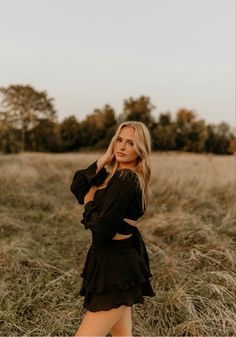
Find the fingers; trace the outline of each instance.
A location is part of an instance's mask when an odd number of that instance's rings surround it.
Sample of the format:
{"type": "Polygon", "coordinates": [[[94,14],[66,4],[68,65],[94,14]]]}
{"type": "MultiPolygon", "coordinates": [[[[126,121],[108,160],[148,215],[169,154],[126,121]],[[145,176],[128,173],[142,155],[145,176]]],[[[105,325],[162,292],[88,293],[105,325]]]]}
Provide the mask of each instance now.
{"type": "Polygon", "coordinates": [[[94,185],[93,184],[90,188],[90,189],[86,194],[84,198],[84,202],[90,201],[94,199],[94,195],[97,190],[98,187],[94,185]]]}
{"type": "Polygon", "coordinates": [[[137,226],[138,223],[139,222],[131,219],[124,218],[122,219],[131,225],[136,226],[137,226]]]}

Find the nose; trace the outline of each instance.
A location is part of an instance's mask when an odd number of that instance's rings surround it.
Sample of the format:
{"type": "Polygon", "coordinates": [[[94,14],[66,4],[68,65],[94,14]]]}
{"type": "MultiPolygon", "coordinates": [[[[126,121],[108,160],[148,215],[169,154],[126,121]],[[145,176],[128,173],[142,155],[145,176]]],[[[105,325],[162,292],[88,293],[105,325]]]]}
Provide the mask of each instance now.
{"type": "Polygon", "coordinates": [[[125,142],[121,142],[123,143],[120,143],[120,150],[124,150],[125,148],[125,142]]]}

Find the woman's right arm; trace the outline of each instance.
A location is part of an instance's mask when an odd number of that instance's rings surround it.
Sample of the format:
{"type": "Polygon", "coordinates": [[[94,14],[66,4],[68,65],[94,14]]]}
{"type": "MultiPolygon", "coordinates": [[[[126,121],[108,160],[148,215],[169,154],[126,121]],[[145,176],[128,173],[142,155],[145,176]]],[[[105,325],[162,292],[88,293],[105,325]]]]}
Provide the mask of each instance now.
{"type": "Polygon", "coordinates": [[[106,179],[107,175],[106,168],[105,170],[104,166],[99,165],[99,171],[98,169],[97,162],[99,161],[94,161],[90,166],[85,169],[81,169],[76,171],[73,177],[70,187],[71,192],[74,194],[78,201],[80,205],[84,204],[84,198],[85,196],[93,185],[98,185],[100,184],[106,179]]]}
{"type": "Polygon", "coordinates": [[[97,186],[103,183],[107,176],[107,172],[104,166],[105,166],[108,161],[111,160],[114,154],[112,150],[111,142],[106,152],[98,160],[91,164],[88,168],[79,170],[75,172],[70,188],[71,191],[75,196],[80,204],[84,204],[84,198],[86,194],[90,191],[92,195],[88,195],[88,200],[92,200],[95,192],[92,188],[92,186],[97,186]]]}

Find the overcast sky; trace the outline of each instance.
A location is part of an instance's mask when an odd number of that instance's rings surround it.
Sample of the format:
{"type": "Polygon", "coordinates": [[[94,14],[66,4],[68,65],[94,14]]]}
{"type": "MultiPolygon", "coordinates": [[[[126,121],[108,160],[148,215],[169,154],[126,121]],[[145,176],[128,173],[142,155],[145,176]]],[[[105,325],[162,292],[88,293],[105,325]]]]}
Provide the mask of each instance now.
{"type": "Polygon", "coordinates": [[[96,108],[102,108],[107,102],[114,108],[117,115],[122,111],[123,101],[131,96],[136,99],[141,95],[149,96],[156,107],[154,114],[155,118],[162,112],[171,111],[173,118],[178,109],[184,107],[194,110],[198,118],[202,118],[211,123],[227,122],[235,127],[235,67],[234,63],[235,51],[234,34],[235,20],[235,0],[229,0],[17,0],[0,0],[0,86],[7,86],[11,84],[30,84],[37,90],[47,90],[49,97],[53,97],[60,121],[66,116],[75,115],[79,121],[96,108]]]}

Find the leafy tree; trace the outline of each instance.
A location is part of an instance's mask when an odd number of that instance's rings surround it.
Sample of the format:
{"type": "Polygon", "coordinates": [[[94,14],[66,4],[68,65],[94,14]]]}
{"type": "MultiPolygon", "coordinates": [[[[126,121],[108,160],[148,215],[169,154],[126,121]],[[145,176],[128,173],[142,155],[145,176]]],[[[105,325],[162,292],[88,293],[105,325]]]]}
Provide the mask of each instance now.
{"type": "Polygon", "coordinates": [[[82,145],[80,132],[81,128],[80,125],[75,116],[70,116],[66,118],[65,118],[60,125],[60,132],[61,144],[64,151],[72,151],[79,148],[82,145]]]}
{"type": "Polygon", "coordinates": [[[172,121],[171,120],[171,113],[169,112],[165,112],[167,113],[161,113],[159,117],[158,123],[163,126],[168,126],[170,125],[172,121]]]}
{"type": "Polygon", "coordinates": [[[108,145],[108,144],[117,124],[115,116],[115,113],[113,109],[110,105],[106,104],[102,109],[95,109],[93,113],[87,116],[86,120],[82,121],[80,130],[82,138],[81,140],[83,147],[89,147],[93,146],[98,149],[99,148],[103,148],[108,145]]]}
{"type": "Polygon", "coordinates": [[[3,153],[7,154],[8,153],[18,153],[20,150],[20,144],[17,130],[7,126],[7,125],[4,121],[0,121],[0,149],[3,153]]]}
{"type": "Polygon", "coordinates": [[[139,121],[144,123],[151,131],[155,124],[155,120],[152,114],[153,109],[154,110],[155,106],[151,103],[150,98],[145,96],[142,96],[137,99],[133,99],[131,96],[129,99],[124,100],[123,111],[123,112],[119,118],[120,123],[121,122],[131,120],[139,121]]]}
{"type": "Polygon", "coordinates": [[[217,143],[216,126],[212,124],[208,124],[207,127],[207,137],[205,141],[205,151],[207,152],[214,153],[216,151],[217,147],[217,143]]]}
{"type": "Polygon", "coordinates": [[[187,150],[193,152],[204,152],[205,148],[205,142],[207,138],[207,131],[206,127],[205,122],[204,120],[200,120],[198,121],[193,121],[191,125],[191,129],[188,135],[188,139],[189,139],[187,150]]]}
{"type": "Polygon", "coordinates": [[[9,87],[0,87],[1,101],[1,120],[5,120],[8,126],[16,129],[21,130],[21,148],[23,152],[25,150],[26,136],[28,131],[34,129],[38,125],[40,120],[45,119],[52,121],[56,120],[56,112],[53,105],[53,99],[48,97],[46,91],[39,92],[35,90],[32,86],[28,85],[10,85],[9,87]]]}
{"type": "Polygon", "coordinates": [[[213,125],[211,124],[207,126],[207,137],[205,141],[205,148],[207,152],[210,152],[218,154],[228,154],[232,153],[233,146],[235,137],[231,131],[231,130],[228,124],[224,122],[222,122],[218,125],[213,125]]]}
{"type": "Polygon", "coordinates": [[[167,113],[161,113],[159,116],[157,123],[154,124],[151,131],[152,141],[152,146],[153,150],[171,150],[175,149],[175,148],[174,125],[173,125],[170,112],[165,112],[167,113]]]}
{"type": "Polygon", "coordinates": [[[227,154],[229,148],[231,136],[231,132],[230,128],[228,124],[224,122],[221,122],[218,126],[217,124],[216,131],[217,144],[216,146],[215,153],[223,154],[227,154]]]}
{"type": "Polygon", "coordinates": [[[60,152],[63,150],[60,137],[60,133],[59,131],[60,125],[55,122],[52,121],[47,119],[41,119],[38,123],[36,127],[28,132],[26,142],[27,148],[32,151],[49,152],[60,152]]]}
{"type": "Polygon", "coordinates": [[[196,120],[196,114],[191,110],[189,110],[185,108],[182,108],[178,110],[176,116],[176,122],[179,127],[183,126],[187,127],[186,128],[192,124],[192,122],[196,120]]]}
{"type": "Polygon", "coordinates": [[[192,110],[184,109],[186,108],[182,108],[177,111],[176,118],[176,146],[178,150],[188,151],[188,150],[191,146],[189,145],[190,141],[189,136],[191,132],[193,122],[195,122],[196,118],[195,114],[192,110]]]}
{"type": "Polygon", "coordinates": [[[175,137],[175,126],[173,123],[169,125],[163,125],[159,123],[157,123],[155,127],[153,129],[151,134],[152,136],[153,150],[165,150],[165,151],[169,150],[173,150],[176,148],[175,137]]]}
{"type": "Polygon", "coordinates": [[[229,144],[228,152],[231,154],[236,154],[236,137],[231,137],[229,144]]]}

